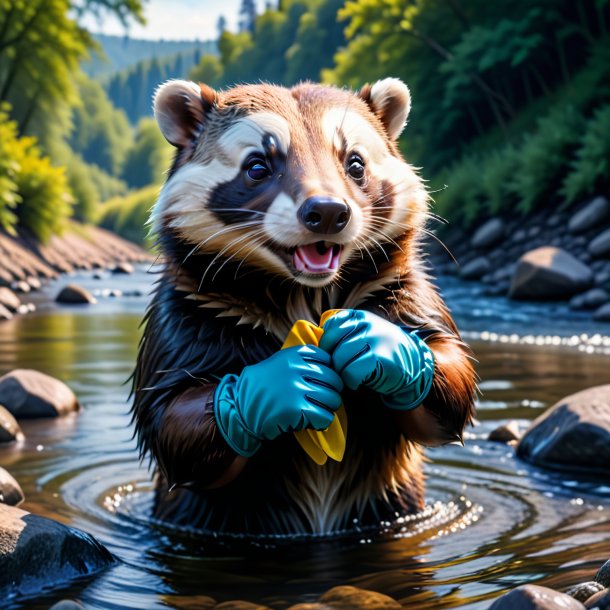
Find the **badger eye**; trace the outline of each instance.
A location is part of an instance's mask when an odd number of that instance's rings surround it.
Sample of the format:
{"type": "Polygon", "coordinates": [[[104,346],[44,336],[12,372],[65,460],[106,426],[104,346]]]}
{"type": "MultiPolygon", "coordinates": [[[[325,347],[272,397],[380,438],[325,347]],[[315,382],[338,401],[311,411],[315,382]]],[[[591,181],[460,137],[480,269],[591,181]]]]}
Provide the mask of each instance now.
{"type": "Polygon", "coordinates": [[[266,162],[266,161],[260,158],[253,158],[248,161],[245,167],[246,174],[252,181],[259,182],[271,175],[271,171],[266,162]]]}
{"type": "Polygon", "coordinates": [[[359,155],[354,154],[349,157],[347,167],[347,172],[353,179],[357,181],[361,181],[364,177],[365,170],[364,163],[362,159],[359,155]]]}

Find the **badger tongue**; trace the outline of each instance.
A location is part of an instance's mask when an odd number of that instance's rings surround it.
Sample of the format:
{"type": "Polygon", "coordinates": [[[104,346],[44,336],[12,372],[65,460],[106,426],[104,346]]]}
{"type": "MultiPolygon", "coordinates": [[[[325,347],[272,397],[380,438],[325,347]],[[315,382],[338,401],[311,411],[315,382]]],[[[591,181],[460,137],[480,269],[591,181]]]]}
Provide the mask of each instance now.
{"type": "Polygon", "coordinates": [[[316,243],[296,247],[293,256],[293,262],[297,271],[315,274],[329,273],[337,270],[338,266],[339,258],[337,246],[328,248],[321,254],[316,243]]]}

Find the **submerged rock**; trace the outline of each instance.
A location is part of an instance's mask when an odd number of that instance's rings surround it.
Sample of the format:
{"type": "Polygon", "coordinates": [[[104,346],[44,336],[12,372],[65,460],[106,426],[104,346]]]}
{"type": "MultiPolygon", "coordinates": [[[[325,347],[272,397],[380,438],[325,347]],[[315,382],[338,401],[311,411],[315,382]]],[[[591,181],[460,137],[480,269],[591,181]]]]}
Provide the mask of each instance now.
{"type": "Polygon", "coordinates": [[[400,610],[402,607],[400,603],[388,596],[380,593],[351,586],[338,586],[331,589],[318,598],[316,608],[330,608],[338,610],[400,610]]]}
{"type": "Polygon", "coordinates": [[[593,595],[604,589],[604,586],[599,583],[594,581],[581,583],[569,588],[566,592],[566,594],[583,603],[593,595]]]}
{"type": "Polygon", "coordinates": [[[585,603],[585,608],[593,610],[610,610],[610,589],[606,588],[590,597],[585,603]]]}
{"type": "Polygon", "coordinates": [[[80,406],[74,393],[66,384],[46,374],[30,369],[16,369],[0,378],[0,397],[2,403],[11,414],[18,419],[24,418],[55,417],[79,410],[80,406]]]}
{"type": "Polygon", "coordinates": [[[70,304],[94,304],[98,302],[89,291],[75,284],[69,284],[62,289],[55,299],[57,303],[70,304]]]}
{"type": "Polygon", "coordinates": [[[596,310],[593,317],[595,321],[604,322],[610,322],[610,303],[605,303],[607,304],[603,305],[596,310]]]}
{"type": "Polygon", "coordinates": [[[582,294],[577,295],[570,300],[570,308],[577,310],[593,310],[610,301],[610,293],[601,288],[593,288],[582,294]]]}
{"type": "Polygon", "coordinates": [[[46,518],[34,515],[20,509],[0,504],[0,597],[4,599],[16,596],[32,595],[42,590],[62,585],[77,577],[92,573],[108,566],[114,561],[111,554],[97,541],[90,535],[46,518]]]}
{"type": "Polygon", "coordinates": [[[19,425],[13,416],[4,406],[0,405],[0,444],[23,440],[25,437],[19,425]]]}
{"type": "Polygon", "coordinates": [[[542,586],[534,585],[524,585],[513,590],[499,598],[490,606],[489,610],[583,610],[585,607],[582,603],[567,595],[542,586]]]}
{"type": "Polygon", "coordinates": [[[590,470],[610,473],[610,384],[591,388],[566,397],[551,407],[533,422],[519,443],[517,450],[519,456],[532,462],[544,466],[555,466],[567,470],[577,470],[586,472],[590,470]]]}
{"type": "Polygon", "coordinates": [[[0,466],[0,504],[5,504],[11,506],[16,506],[22,503],[25,497],[19,484],[10,473],[0,466]]]}
{"type": "Polygon", "coordinates": [[[597,257],[605,257],[610,256],[610,229],[606,229],[606,230],[599,234],[596,238],[592,240],[588,247],[588,251],[592,256],[597,257]]]}
{"type": "Polygon", "coordinates": [[[541,300],[566,298],[589,288],[593,282],[593,273],[590,268],[565,251],[555,247],[545,246],[528,252],[519,259],[512,277],[509,296],[516,299],[537,299],[541,300]]]}
{"type": "Polygon", "coordinates": [[[522,436],[520,431],[518,421],[513,420],[496,428],[489,433],[487,440],[504,443],[510,443],[514,441],[518,441],[522,436]]]}

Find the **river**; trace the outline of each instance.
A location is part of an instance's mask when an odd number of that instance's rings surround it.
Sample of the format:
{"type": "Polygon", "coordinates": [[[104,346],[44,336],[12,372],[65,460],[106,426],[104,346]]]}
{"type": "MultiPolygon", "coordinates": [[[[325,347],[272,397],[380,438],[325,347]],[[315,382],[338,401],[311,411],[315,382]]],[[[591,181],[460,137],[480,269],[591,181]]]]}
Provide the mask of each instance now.
{"type": "Polygon", "coordinates": [[[590,386],[610,382],[610,325],[599,326],[559,305],[515,305],[499,298],[487,298],[473,285],[446,278],[442,283],[444,293],[478,359],[482,394],[478,407],[479,424],[467,433],[465,447],[453,446],[428,451],[427,513],[416,519],[397,519],[382,535],[348,541],[236,545],[163,526],[147,519],[152,500],[151,473],[138,459],[130,423],[127,380],[134,363],[146,296],[110,297],[103,289],[147,292],[152,280],[141,270],[132,276],[107,276],[99,281],[84,275],[60,280],[46,288],[48,295],[57,292],[60,284],[73,280],[101,294],[97,306],[60,308],[41,300],[38,312],[0,324],[0,375],[16,367],[35,368],[62,379],[72,387],[85,407],[81,414],[52,420],[24,421],[25,444],[0,449],[0,461],[20,482],[27,498],[22,508],[91,532],[119,559],[115,565],[103,572],[32,600],[13,601],[9,608],[45,609],[61,598],[79,598],[87,608],[205,608],[208,596],[220,601],[242,599],[280,609],[294,603],[312,601],[334,585],[347,584],[386,593],[410,609],[487,608],[499,593],[523,583],[537,583],[560,589],[590,579],[599,565],[610,557],[610,483],[573,477],[537,469],[515,458],[512,448],[484,440],[490,430],[506,419],[518,419],[523,427],[559,398],[590,386]]]}

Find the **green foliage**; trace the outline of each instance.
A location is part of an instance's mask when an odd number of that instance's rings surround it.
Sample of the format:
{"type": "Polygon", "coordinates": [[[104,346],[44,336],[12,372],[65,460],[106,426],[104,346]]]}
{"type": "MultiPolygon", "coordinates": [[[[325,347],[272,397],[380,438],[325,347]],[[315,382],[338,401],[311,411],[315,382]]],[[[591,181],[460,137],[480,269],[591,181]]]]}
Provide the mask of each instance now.
{"type": "Polygon", "coordinates": [[[212,87],[217,87],[221,85],[224,69],[221,60],[215,55],[206,54],[202,56],[200,62],[191,71],[188,76],[189,79],[198,82],[204,83],[212,87]]]}
{"type": "Polygon", "coordinates": [[[568,203],[572,203],[586,196],[602,191],[607,191],[610,186],[610,105],[605,105],[598,109],[593,118],[588,124],[581,145],[576,154],[576,159],[571,163],[570,172],[564,182],[562,192],[568,203]]]}
{"type": "Polygon", "coordinates": [[[131,188],[139,188],[147,185],[161,183],[163,176],[163,172],[169,167],[172,149],[163,137],[154,119],[143,118],[138,124],[134,146],[129,150],[123,169],[123,178],[131,188]]]}
{"type": "Polygon", "coordinates": [[[572,107],[560,107],[538,122],[537,131],[527,137],[520,153],[521,160],[514,181],[514,188],[520,200],[518,208],[526,213],[543,203],[547,203],[558,192],[575,150],[581,138],[584,125],[583,117],[572,107]]]}
{"type": "Polygon", "coordinates": [[[96,165],[111,175],[119,176],[128,150],[133,142],[131,129],[124,113],[113,107],[101,85],[80,74],[77,78],[79,93],[79,100],[73,111],[73,129],[69,141],[70,146],[76,153],[80,154],[85,161],[96,165]]]}
{"type": "Polygon", "coordinates": [[[15,209],[20,200],[15,179],[17,173],[19,169],[19,165],[15,158],[20,148],[17,133],[17,126],[15,122],[9,121],[6,113],[0,107],[0,229],[13,233],[17,220],[15,209]]]}
{"type": "Polygon", "coordinates": [[[63,232],[72,213],[72,198],[70,194],[64,168],[53,166],[49,158],[41,155],[34,139],[29,137],[19,139],[19,147],[14,152],[14,158],[18,165],[18,169],[15,174],[15,182],[20,200],[16,210],[19,225],[33,233],[36,238],[45,243],[54,234],[59,234],[63,232]]]}
{"type": "Polygon", "coordinates": [[[151,209],[158,195],[158,187],[153,186],[148,187],[135,191],[123,197],[116,197],[103,204],[100,208],[100,215],[98,221],[101,226],[115,232],[129,240],[139,243],[150,243],[150,238],[146,236],[146,223],[151,209]]]}
{"type": "Polygon", "coordinates": [[[435,202],[434,212],[449,219],[453,222],[468,227],[478,218],[484,208],[484,192],[481,180],[481,161],[473,157],[467,157],[448,171],[444,177],[445,188],[434,195],[435,202]]]}
{"type": "Polygon", "coordinates": [[[482,188],[491,214],[496,215],[512,208],[518,198],[514,188],[514,177],[519,169],[520,155],[518,149],[511,145],[507,145],[503,148],[494,151],[485,158],[481,171],[482,188]]]}

